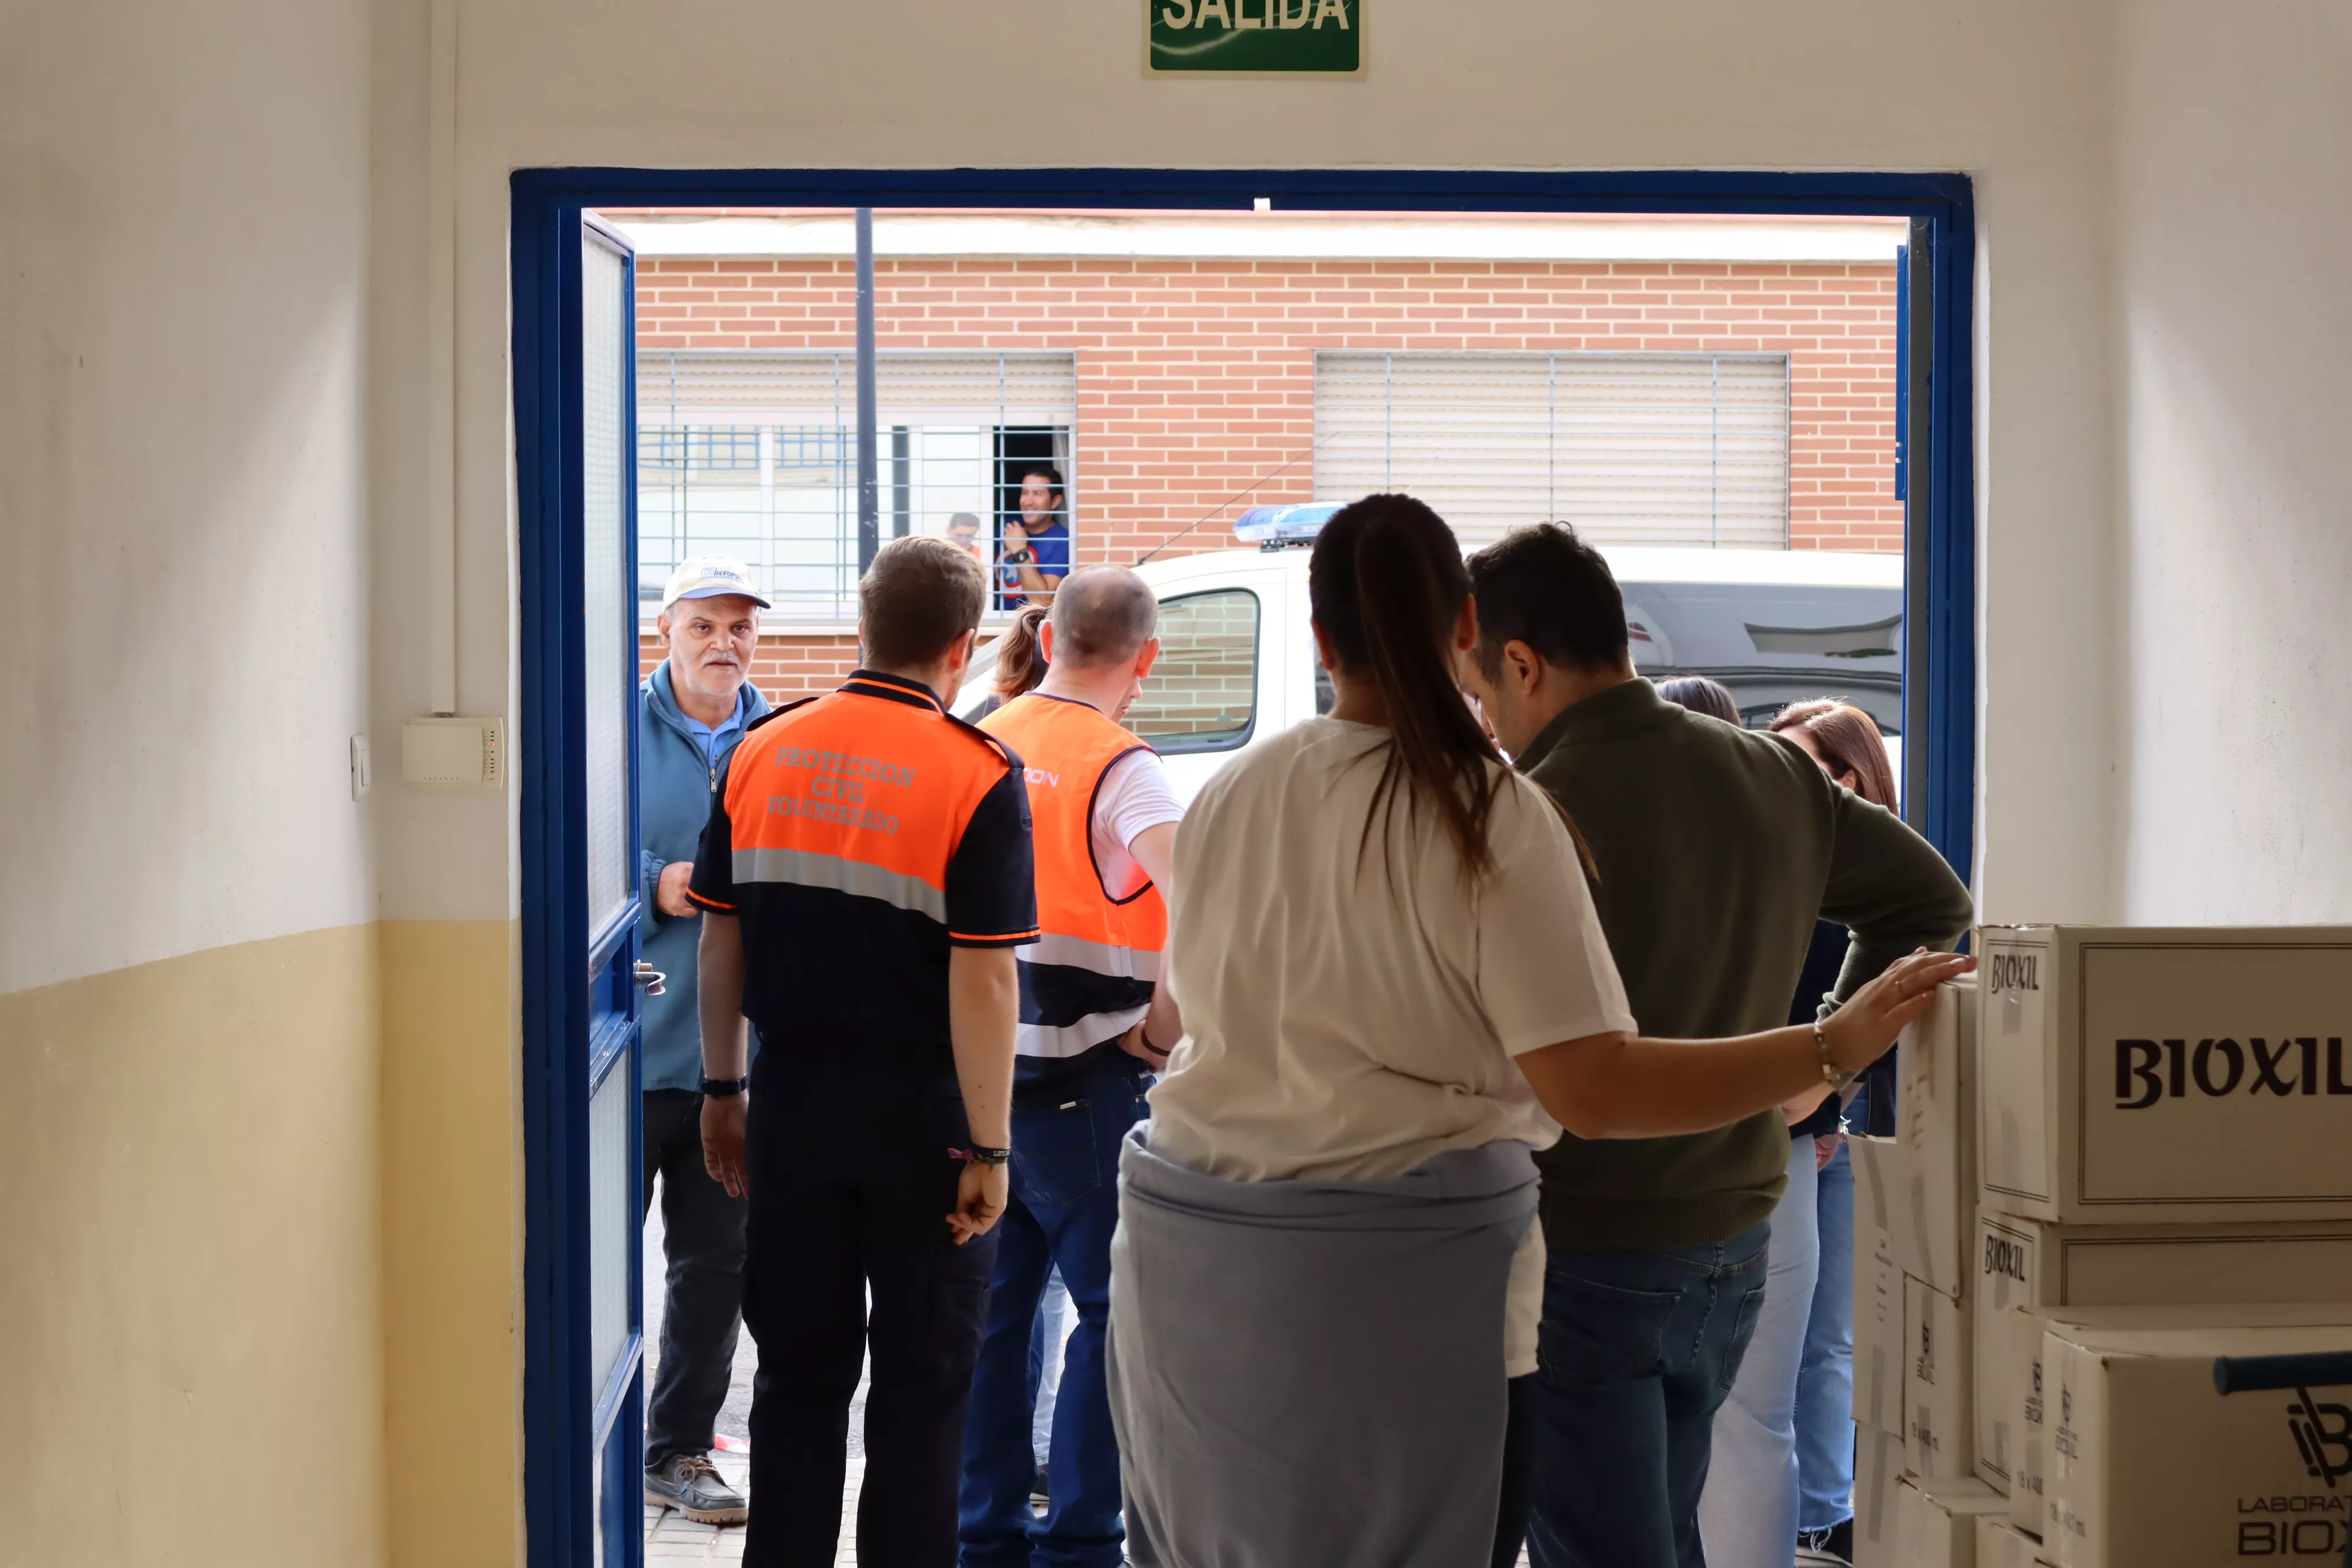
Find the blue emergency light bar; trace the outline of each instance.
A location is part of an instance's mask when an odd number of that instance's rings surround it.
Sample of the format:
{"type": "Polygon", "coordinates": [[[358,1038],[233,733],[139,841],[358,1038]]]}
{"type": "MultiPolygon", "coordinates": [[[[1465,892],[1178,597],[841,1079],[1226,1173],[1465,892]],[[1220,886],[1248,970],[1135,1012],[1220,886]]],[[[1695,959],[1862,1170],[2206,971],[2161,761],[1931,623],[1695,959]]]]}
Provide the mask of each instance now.
{"type": "Polygon", "coordinates": [[[1311,542],[1343,503],[1304,503],[1250,508],[1234,523],[1234,531],[1238,540],[1267,546],[1311,542]]]}

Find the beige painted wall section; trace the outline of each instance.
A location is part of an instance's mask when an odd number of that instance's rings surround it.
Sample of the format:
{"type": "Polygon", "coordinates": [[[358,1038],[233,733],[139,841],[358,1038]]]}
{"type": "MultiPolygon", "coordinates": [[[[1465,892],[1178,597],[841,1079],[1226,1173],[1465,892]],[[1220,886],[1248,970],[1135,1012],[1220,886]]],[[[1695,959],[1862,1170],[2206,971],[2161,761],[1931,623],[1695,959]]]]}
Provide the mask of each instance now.
{"type": "Polygon", "coordinates": [[[49,1568],[248,1568],[254,1564],[371,1565],[383,1561],[383,1440],[376,1179],[376,993],[373,929],[355,925],[222,948],[0,997],[0,1380],[8,1415],[0,1424],[0,1561],[49,1568]]]}
{"type": "Polygon", "coordinates": [[[371,153],[368,0],[80,0],[0,8],[0,580],[7,588],[11,661],[0,700],[0,1562],[48,1568],[382,1563],[384,1553],[378,1059],[370,807],[352,798],[347,740],[367,729],[368,639],[365,353],[371,153]]]}
{"type": "Polygon", "coordinates": [[[383,1130],[386,1446],[391,1562],[436,1568],[491,1568],[518,1563],[522,1555],[520,1405],[521,1156],[512,1002],[517,929],[507,921],[394,921],[379,926],[383,999],[383,1130]]]}
{"type": "Polygon", "coordinates": [[[2352,12],[2327,0],[2272,0],[2242,7],[2151,2],[2126,10],[2118,128],[2121,351],[2128,423],[2125,448],[2128,804],[2126,909],[2132,920],[2201,923],[2352,921],[2352,816],[2344,807],[2344,781],[2352,774],[2351,522],[2346,462],[2352,412],[2352,300],[2343,260],[2352,250],[2352,12]]]}

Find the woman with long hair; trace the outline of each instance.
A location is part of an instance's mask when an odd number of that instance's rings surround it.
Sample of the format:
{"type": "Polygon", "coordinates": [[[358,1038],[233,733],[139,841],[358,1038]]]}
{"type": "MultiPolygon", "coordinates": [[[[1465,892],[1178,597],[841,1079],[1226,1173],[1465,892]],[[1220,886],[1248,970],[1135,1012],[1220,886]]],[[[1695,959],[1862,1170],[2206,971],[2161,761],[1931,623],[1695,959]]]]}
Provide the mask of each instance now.
{"type": "Polygon", "coordinates": [[[1493,1553],[1501,1498],[1507,1374],[1532,1373],[1543,1274],[1533,1152],[1568,1126],[1583,1137],[1672,1135],[1724,1126],[1861,1068],[1967,960],[1920,952],[1897,963],[1824,1024],[1705,1043],[1640,1038],[1594,910],[1572,829],[1546,795],[1503,763],[1454,686],[1454,659],[1476,637],[1466,573],[1454,534],[1428,507],[1403,496],[1374,496],[1339,510],[1313,547],[1308,584],[1317,649],[1336,687],[1333,710],[1245,752],[1210,782],[1178,830],[1171,898],[1170,961],[1146,1035],[1173,1058],[1124,1154],[1111,1302],[1111,1391],[1126,1470],[1129,1555],[1152,1568],[1286,1568],[1318,1561],[1472,1564],[1493,1553]]]}
{"type": "MultiPolygon", "coordinates": [[[[1794,1425],[1799,1477],[1799,1547],[1833,1561],[1851,1561],[1854,1436],[1853,1416],[1853,1177],[1843,1130],[1846,1122],[1879,1136],[1894,1133],[1895,1053],[1889,1052],[1857,1080],[1842,1112],[1833,1098],[1813,1120],[1791,1129],[1796,1137],[1813,1136],[1818,1173],[1815,1208],[1821,1241],[1819,1276],[1806,1323],[1796,1394],[1794,1425]]],[[[1882,734],[1868,711],[1841,700],[1828,699],[1790,705],[1775,717],[1770,727],[1809,752],[1830,777],[1872,804],[1895,812],[1899,803],[1893,769],[1882,734]]],[[[1844,930],[1829,926],[1826,964],[1810,963],[1795,1005],[1809,1016],[1833,982],[1848,940],[1844,930]]]]}
{"type": "MultiPolygon", "coordinates": [[[[1726,1407],[1736,1415],[1716,1425],[1717,1458],[1700,1505],[1701,1526],[1710,1561],[1729,1568],[1781,1563],[1839,1563],[1852,1559],[1853,1192],[1843,1130],[1849,1111],[1868,1116],[1872,1095],[1891,1106],[1894,1057],[1889,1052],[1839,1095],[1791,1120],[1788,1189],[1776,1211],[1766,1299],[1726,1407]],[[1791,1519],[1797,1540],[1785,1538],[1791,1519]]],[[[1864,710],[1827,697],[1791,704],[1774,717],[1769,728],[1806,752],[1830,778],[1871,804],[1891,811],[1896,806],[1892,767],[1875,723],[1864,710]]],[[[1811,1019],[1835,984],[1850,942],[1844,927],[1824,921],[1817,928],[1790,1008],[1790,1022],[1811,1019]]]]}

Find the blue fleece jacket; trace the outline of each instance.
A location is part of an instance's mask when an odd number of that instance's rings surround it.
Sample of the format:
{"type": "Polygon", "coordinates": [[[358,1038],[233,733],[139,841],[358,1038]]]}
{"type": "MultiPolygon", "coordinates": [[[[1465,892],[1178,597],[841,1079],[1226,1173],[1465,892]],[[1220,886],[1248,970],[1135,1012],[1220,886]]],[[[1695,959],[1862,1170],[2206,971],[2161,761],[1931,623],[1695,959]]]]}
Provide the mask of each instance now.
{"type": "MultiPolygon", "coordinates": [[[[641,683],[639,752],[642,908],[639,953],[667,977],[664,994],[643,999],[643,1088],[696,1089],[701,1079],[696,963],[701,920],[667,916],[656,908],[657,882],[665,865],[694,859],[717,786],[741,729],[726,737],[715,768],[706,761],[702,742],[692,733],[674,695],[667,660],[641,683]]],[[[747,681],[741,689],[740,712],[744,730],[770,710],[762,695],[747,681]]]]}

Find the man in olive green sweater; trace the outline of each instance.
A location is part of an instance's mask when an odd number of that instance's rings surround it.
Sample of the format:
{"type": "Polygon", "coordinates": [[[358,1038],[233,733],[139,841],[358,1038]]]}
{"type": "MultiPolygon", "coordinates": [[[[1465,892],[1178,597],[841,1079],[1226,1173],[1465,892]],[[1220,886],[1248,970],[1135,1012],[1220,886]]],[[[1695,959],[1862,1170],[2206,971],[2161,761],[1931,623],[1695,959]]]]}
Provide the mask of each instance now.
{"type": "MultiPolygon", "coordinates": [[[[1849,926],[1853,937],[1834,996],[1842,1001],[1904,952],[1953,945],[1972,919],[1969,892],[1934,849],[1896,817],[1830,782],[1805,752],[1776,736],[1739,729],[1671,705],[1633,672],[1621,595],[1604,560],[1561,524],[1521,529],[1469,559],[1479,636],[1462,673],[1507,752],[1566,808],[1590,849],[1599,915],[1643,1035],[1708,1039],[1783,1026],[1818,919],[1849,926]]],[[[1733,1380],[1763,1295],[1769,1222],[1791,1153],[1788,1121],[1776,1110],[1702,1135],[1612,1142],[1564,1138],[1538,1157],[1549,1258],[1538,1373],[1514,1385],[1512,1451],[1498,1559],[1517,1545],[1514,1510],[1522,1510],[1536,1568],[1700,1568],[1697,1504],[1707,1469],[1713,1418],[1733,1380]]]]}

